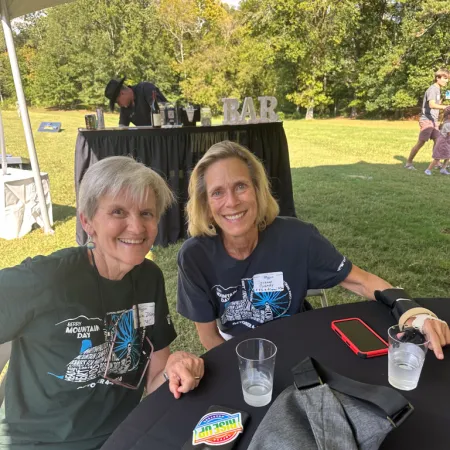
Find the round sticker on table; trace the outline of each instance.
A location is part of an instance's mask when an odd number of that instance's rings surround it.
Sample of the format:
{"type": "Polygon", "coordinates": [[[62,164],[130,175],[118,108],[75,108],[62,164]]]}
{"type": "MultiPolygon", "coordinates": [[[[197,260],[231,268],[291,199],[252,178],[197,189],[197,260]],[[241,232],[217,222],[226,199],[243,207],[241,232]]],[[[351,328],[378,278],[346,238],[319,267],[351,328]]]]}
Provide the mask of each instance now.
{"type": "Polygon", "coordinates": [[[209,413],[202,417],[193,432],[192,445],[206,444],[214,446],[218,446],[226,444],[234,440],[238,437],[239,433],[243,432],[243,427],[241,417],[241,413],[230,414],[225,412],[218,411],[209,413]]]}

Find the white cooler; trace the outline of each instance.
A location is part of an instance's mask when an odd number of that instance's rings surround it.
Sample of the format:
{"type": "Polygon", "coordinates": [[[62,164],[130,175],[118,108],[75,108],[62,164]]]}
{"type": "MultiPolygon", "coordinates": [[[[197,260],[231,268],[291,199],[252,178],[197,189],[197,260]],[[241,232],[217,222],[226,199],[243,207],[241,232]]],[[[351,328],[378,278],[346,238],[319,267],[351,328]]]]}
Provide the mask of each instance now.
{"type": "MultiPolygon", "coordinates": [[[[7,239],[12,239],[21,237],[30,232],[34,224],[44,227],[35,183],[32,171],[18,169],[8,168],[7,175],[3,175],[0,170],[0,238],[7,239]]],[[[50,193],[48,173],[41,173],[43,187],[45,199],[51,225],[53,225],[52,208],[50,193]]]]}

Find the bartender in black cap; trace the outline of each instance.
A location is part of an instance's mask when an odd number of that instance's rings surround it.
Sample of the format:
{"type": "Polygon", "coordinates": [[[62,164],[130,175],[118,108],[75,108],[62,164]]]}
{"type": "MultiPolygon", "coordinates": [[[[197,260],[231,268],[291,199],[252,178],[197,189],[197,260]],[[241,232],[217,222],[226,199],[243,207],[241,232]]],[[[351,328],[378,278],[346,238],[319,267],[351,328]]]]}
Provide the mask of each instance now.
{"type": "Polygon", "coordinates": [[[141,82],[133,86],[128,86],[124,85],[125,77],[120,80],[111,79],[105,88],[105,95],[110,101],[110,108],[113,112],[116,101],[120,108],[119,126],[129,126],[130,122],[137,126],[151,126],[151,114],[150,109],[152,101],[152,92],[156,90],[157,102],[168,102],[157,86],[149,82],[141,82]]]}

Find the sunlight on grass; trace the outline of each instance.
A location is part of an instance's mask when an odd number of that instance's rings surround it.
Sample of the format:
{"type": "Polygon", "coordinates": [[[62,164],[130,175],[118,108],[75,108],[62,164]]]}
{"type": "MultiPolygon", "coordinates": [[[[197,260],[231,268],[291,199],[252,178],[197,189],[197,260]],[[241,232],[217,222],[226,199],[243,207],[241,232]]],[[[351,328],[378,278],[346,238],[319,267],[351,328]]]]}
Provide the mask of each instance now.
{"type": "MultiPolygon", "coordinates": [[[[343,119],[307,121],[291,121],[285,122],[285,128],[289,143],[291,156],[291,167],[313,167],[325,165],[335,165],[356,163],[360,161],[375,163],[395,164],[400,160],[395,157],[406,159],[410,149],[416,143],[419,128],[416,122],[362,121],[343,119]]],[[[421,151],[417,157],[417,161],[430,163],[431,157],[431,144],[427,144],[421,151]]]]}
{"type": "MultiPolygon", "coordinates": [[[[431,178],[422,174],[431,159],[431,145],[424,146],[417,158],[417,172],[403,170],[402,165],[417,137],[418,127],[416,122],[360,121],[337,119],[336,120],[288,121],[284,124],[289,143],[294,193],[297,215],[304,220],[314,223],[333,244],[356,264],[385,278],[395,285],[401,285],[417,297],[447,297],[450,289],[448,248],[450,241],[447,199],[450,180],[436,172],[431,178]]],[[[0,268],[18,264],[28,256],[47,254],[64,247],[76,245],[75,235],[74,151],[78,127],[84,126],[84,112],[31,111],[32,128],[36,131],[41,121],[62,121],[61,133],[35,133],[36,144],[41,170],[49,174],[52,199],[54,207],[55,236],[45,236],[41,230],[36,230],[21,239],[10,241],[0,240],[0,268]]],[[[179,336],[174,347],[188,349],[197,353],[203,352],[193,325],[175,313],[177,271],[176,258],[180,243],[164,249],[156,248],[152,255],[165,274],[167,295],[179,336]]],[[[19,156],[28,156],[20,120],[15,111],[7,111],[2,113],[5,125],[7,152],[19,156]]],[[[336,287],[327,294],[331,304],[352,301],[358,298],[336,287]]],[[[105,114],[107,125],[117,125],[118,115],[105,114]]]]}

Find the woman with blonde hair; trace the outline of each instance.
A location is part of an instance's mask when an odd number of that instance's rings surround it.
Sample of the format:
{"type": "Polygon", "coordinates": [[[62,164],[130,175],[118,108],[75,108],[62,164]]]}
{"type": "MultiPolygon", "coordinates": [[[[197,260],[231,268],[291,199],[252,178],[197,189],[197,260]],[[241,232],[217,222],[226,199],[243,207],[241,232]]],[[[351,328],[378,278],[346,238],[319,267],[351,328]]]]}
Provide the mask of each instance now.
{"type": "MultiPolygon", "coordinates": [[[[212,146],[194,168],[189,185],[189,200],[187,206],[188,229],[191,236],[183,245],[178,256],[178,312],[195,323],[200,339],[206,349],[211,349],[233,336],[271,321],[301,312],[308,308],[305,298],[308,289],[330,288],[339,284],[353,292],[370,299],[378,298],[392,308],[394,315],[398,314],[395,298],[408,296],[402,289],[393,289],[388,282],[355,266],[344,256],[312,225],[295,218],[278,216],[278,206],[270,191],[269,183],[262,164],[250,151],[234,142],[224,141],[212,146]]],[[[447,325],[435,320],[426,320],[425,331],[433,337],[436,355],[442,355],[441,345],[450,342],[450,332],[447,325]],[[434,330],[442,328],[440,341],[434,330]]]]}

